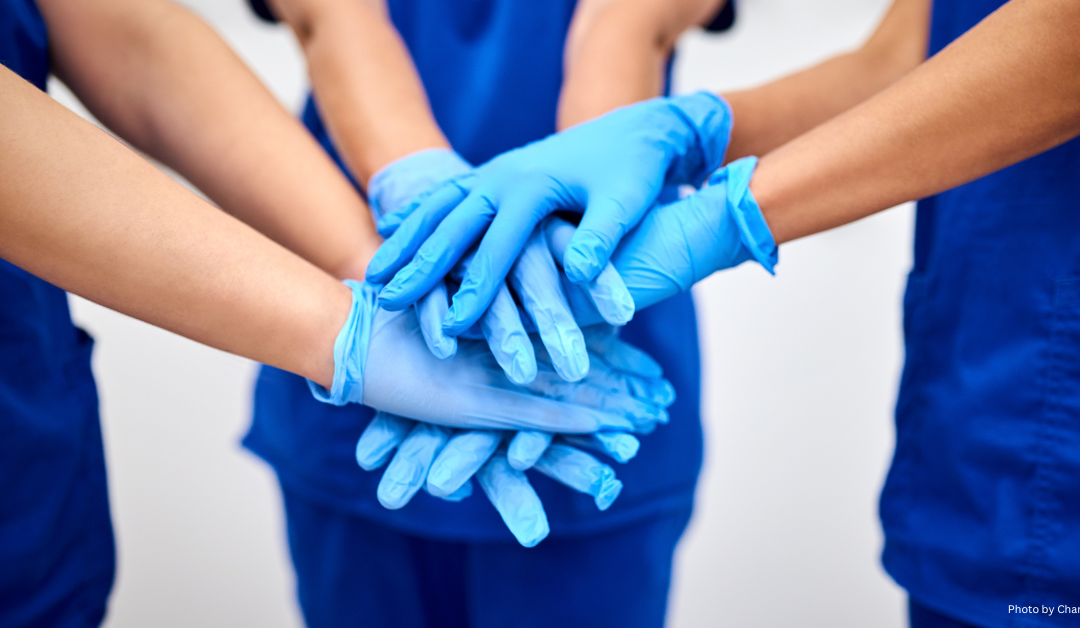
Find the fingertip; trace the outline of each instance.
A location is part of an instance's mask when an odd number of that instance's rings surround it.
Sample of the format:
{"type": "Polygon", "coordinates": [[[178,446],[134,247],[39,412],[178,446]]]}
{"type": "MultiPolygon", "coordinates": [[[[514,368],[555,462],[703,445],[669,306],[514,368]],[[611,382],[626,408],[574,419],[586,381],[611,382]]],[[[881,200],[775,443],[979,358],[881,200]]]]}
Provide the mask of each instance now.
{"type": "Polygon", "coordinates": [[[510,529],[520,544],[526,548],[530,548],[534,547],[547,537],[551,531],[544,511],[542,509],[532,512],[523,513],[523,520],[510,529]]]}
{"type": "Polygon", "coordinates": [[[384,284],[392,278],[394,269],[392,267],[400,251],[396,245],[392,240],[388,240],[379,247],[369,261],[365,274],[365,279],[370,283],[384,284]]]}
{"type": "Polygon", "coordinates": [[[377,496],[378,500],[382,506],[390,510],[396,510],[402,508],[408,501],[410,487],[407,483],[394,479],[385,473],[377,488],[377,496]]]}
{"type": "Polygon", "coordinates": [[[538,373],[538,369],[535,358],[531,353],[527,355],[525,351],[517,351],[510,363],[510,370],[506,372],[510,380],[517,385],[525,385],[534,381],[538,373]]]}
{"type": "Polygon", "coordinates": [[[613,503],[621,493],[624,484],[618,479],[613,478],[604,483],[594,499],[597,508],[601,511],[606,511],[613,503]]]}

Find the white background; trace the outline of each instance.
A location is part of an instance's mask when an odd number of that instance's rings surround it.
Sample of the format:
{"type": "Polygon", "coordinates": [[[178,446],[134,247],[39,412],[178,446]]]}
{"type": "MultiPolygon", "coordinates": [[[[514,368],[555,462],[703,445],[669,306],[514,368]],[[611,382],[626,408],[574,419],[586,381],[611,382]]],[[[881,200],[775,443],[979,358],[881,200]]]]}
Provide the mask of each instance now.
{"type": "MultiPolygon", "coordinates": [[[[902,357],[900,307],[904,276],[910,264],[912,209],[905,206],[850,226],[785,246],[775,279],[751,264],[710,278],[696,288],[704,358],[704,408],[707,451],[694,520],[678,551],[669,625],[681,628],[704,626],[775,627],[799,626],[894,627],[904,625],[904,595],[884,574],[878,561],[882,540],[875,507],[893,443],[891,415],[902,357]]],[[[94,365],[100,388],[113,513],[119,545],[119,570],[106,627],[300,627],[279,494],[271,470],[237,445],[248,425],[255,366],[73,297],[74,316],[98,341],[94,365]]],[[[738,28],[726,35],[688,34],[681,43],[675,79],[676,91],[737,88],[760,83],[858,45],[885,11],[886,0],[740,0],[738,28]]],[[[291,110],[298,110],[306,85],[302,59],[288,31],[257,23],[240,0],[187,0],[192,7],[211,22],[291,110]]],[[[70,95],[54,84],[56,98],[78,110],[70,95]]]]}

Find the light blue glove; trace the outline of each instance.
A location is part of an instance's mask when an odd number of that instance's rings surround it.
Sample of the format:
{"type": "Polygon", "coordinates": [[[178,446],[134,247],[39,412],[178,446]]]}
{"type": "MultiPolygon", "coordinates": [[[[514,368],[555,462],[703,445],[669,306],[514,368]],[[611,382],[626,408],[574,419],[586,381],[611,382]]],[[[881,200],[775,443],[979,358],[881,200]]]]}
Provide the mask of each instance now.
{"type": "Polygon", "coordinates": [[[693,95],[651,100],[624,108],[493,159],[471,175],[456,179],[453,190],[435,193],[415,210],[373,258],[367,270],[370,281],[386,283],[379,300],[388,309],[402,309],[429,291],[483,234],[482,240],[443,324],[446,333],[458,336],[480,318],[535,227],[546,216],[556,210],[585,212],[566,254],[565,273],[575,283],[586,283],[602,272],[620,239],[653,206],[664,185],[700,184],[722,161],[730,133],[730,108],[716,95],[701,92],[693,95]],[[459,202],[463,190],[469,190],[468,196],[459,202]]]}
{"type": "Polygon", "coordinates": [[[622,374],[617,378],[600,368],[575,384],[557,376],[541,346],[537,379],[522,387],[509,382],[483,342],[461,339],[456,356],[442,361],[429,353],[423,340],[414,311],[389,312],[377,307],[375,292],[369,285],[347,281],[354,295],[351,311],[334,344],[335,373],[330,391],[312,382],[308,382],[315,398],[331,404],[360,403],[384,412],[447,427],[482,429],[522,429],[586,434],[609,429],[629,431],[667,418],[663,405],[630,393],[637,388],[656,385],[636,376],[622,374]],[[619,379],[626,384],[617,390],[612,379],[619,379]]]}
{"type": "MultiPolygon", "coordinates": [[[[491,303],[480,322],[480,331],[498,361],[512,381],[522,385],[536,376],[535,356],[527,336],[529,331],[538,331],[551,354],[556,372],[569,381],[578,381],[588,372],[588,360],[579,330],[564,296],[561,279],[539,233],[537,245],[527,248],[509,278],[527,316],[522,316],[506,282],[501,282],[491,303]]],[[[451,150],[431,149],[418,152],[392,162],[373,176],[369,185],[369,201],[382,235],[390,236],[404,218],[410,215],[422,201],[443,188],[454,193],[457,180],[469,176],[473,168],[451,150]]],[[[439,282],[415,304],[425,340],[435,356],[446,359],[456,352],[456,339],[443,333],[442,321],[451,305],[446,282],[439,282]]],[[[612,324],[623,325],[633,316],[632,299],[613,269],[609,270],[586,288],[603,319],[612,324]]],[[[450,278],[460,282],[467,259],[451,271],[450,278]]]]}
{"type": "MultiPolygon", "coordinates": [[[[357,463],[366,470],[373,470],[391,460],[379,484],[378,497],[386,508],[402,508],[422,487],[434,496],[452,500],[462,499],[472,493],[470,478],[480,469],[508,438],[510,447],[502,454],[512,470],[521,471],[533,466],[542,459],[552,441],[552,433],[536,431],[521,431],[513,435],[495,430],[472,430],[453,433],[440,429],[422,429],[415,422],[380,413],[363,433],[356,449],[357,463]]],[[[612,327],[600,325],[587,328],[583,334],[595,365],[586,381],[601,390],[625,394],[665,408],[675,400],[674,389],[662,378],[660,366],[646,354],[618,340],[616,332],[612,327]]],[[[577,478],[587,473],[603,479],[602,483],[585,487],[578,481],[563,483],[597,497],[598,506],[605,508],[616,495],[614,473],[592,456],[565,456],[542,470],[558,481],[577,478]],[[591,461],[583,471],[580,464],[585,460],[591,461]]],[[[639,446],[637,439],[629,433],[604,431],[582,436],[565,435],[560,438],[566,443],[600,451],[624,463],[635,455],[639,446]]],[[[502,502],[493,502],[516,537],[526,544],[542,506],[528,494],[517,497],[508,489],[497,493],[498,498],[513,503],[523,500],[536,506],[526,511],[504,508],[502,502]]],[[[636,431],[646,433],[668,418],[661,413],[653,419],[638,423],[636,431]]],[[[512,480],[503,486],[523,487],[528,483],[512,480]]],[[[543,362],[549,359],[541,345],[536,349],[543,362]]],[[[505,471],[505,466],[494,466],[489,472],[498,473],[505,471]]]]}
{"type": "MultiPolygon", "coordinates": [[[[748,188],[758,158],[748,157],[737,161],[716,172],[710,179],[710,185],[683,199],[655,209],[620,243],[611,261],[633,297],[636,309],[641,309],[690,289],[693,284],[717,271],[733,267],[750,260],[756,261],[772,274],[778,259],[777,247],[757,203],[748,188]]],[[[554,257],[561,260],[573,236],[576,227],[554,215],[543,224],[554,257]]],[[[603,319],[589,301],[570,293],[576,319],[585,327],[603,319]]]]}

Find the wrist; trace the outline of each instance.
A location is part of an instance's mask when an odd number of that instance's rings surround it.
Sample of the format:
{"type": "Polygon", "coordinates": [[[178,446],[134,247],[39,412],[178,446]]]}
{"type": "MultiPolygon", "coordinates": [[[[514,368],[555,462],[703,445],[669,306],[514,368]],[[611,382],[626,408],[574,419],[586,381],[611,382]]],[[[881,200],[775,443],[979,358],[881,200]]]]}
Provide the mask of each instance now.
{"type": "Polygon", "coordinates": [[[376,304],[376,291],[369,284],[346,280],[345,284],[351,291],[351,303],[348,314],[336,335],[333,343],[332,364],[323,357],[318,379],[308,378],[309,389],[317,400],[339,406],[349,403],[361,403],[363,399],[363,374],[376,304]],[[327,368],[328,363],[333,369],[327,368]]]}
{"type": "Polygon", "coordinates": [[[757,157],[748,157],[733,162],[713,175],[709,181],[711,185],[725,184],[726,188],[725,201],[727,214],[737,227],[741,244],[750,257],[759,263],[769,272],[775,274],[774,268],[778,261],[778,253],[776,241],[759,204],[751,190],[751,184],[758,161],[757,157]]]}

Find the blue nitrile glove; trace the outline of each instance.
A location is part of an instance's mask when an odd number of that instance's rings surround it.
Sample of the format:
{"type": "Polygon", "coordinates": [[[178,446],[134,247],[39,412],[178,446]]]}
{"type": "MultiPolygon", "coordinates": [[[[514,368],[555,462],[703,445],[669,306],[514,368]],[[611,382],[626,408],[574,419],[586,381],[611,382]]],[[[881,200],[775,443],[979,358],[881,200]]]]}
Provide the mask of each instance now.
{"type": "MultiPolygon", "coordinates": [[[[480,328],[498,362],[514,383],[527,383],[536,376],[535,356],[526,334],[534,328],[539,331],[552,356],[555,370],[568,381],[578,381],[588,371],[588,360],[578,327],[562,293],[561,280],[545,247],[524,252],[518,266],[511,275],[511,281],[529,319],[524,323],[512,295],[505,282],[500,285],[488,310],[481,321],[480,328]]],[[[473,168],[450,149],[430,149],[417,152],[388,164],[371,178],[368,191],[371,208],[378,222],[380,234],[390,236],[404,218],[411,214],[422,200],[439,190],[442,184],[453,192],[456,180],[469,176],[473,168]]],[[[456,339],[443,333],[442,323],[450,303],[446,284],[440,281],[415,305],[424,337],[433,354],[441,358],[450,357],[456,350],[456,339]]],[[[589,286],[590,295],[604,319],[613,324],[625,324],[633,315],[632,300],[613,269],[589,286]]],[[[451,277],[459,282],[464,272],[464,262],[451,271],[451,277]]]]}
{"type": "MultiPolygon", "coordinates": [[[[380,482],[378,494],[381,503],[388,508],[401,508],[423,487],[434,496],[453,500],[466,498],[472,491],[469,479],[480,470],[505,439],[509,439],[509,450],[501,454],[515,472],[534,466],[550,445],[552,436],[549,432],[521,431],[513,435],[495,430],[468,430],[455,433],[435,426],[419,429],[423,424],[379,413],[362,435],[356,450],[357,461],[364,470],[373,470],[391,461],[380,482]]],[[[594,366],[585,382],[602,390],[628,395],[667,408],[674,400],[674,388],[662,378],[660,366],[646,354],[618,340],[615,328],[599,325],[585,329],[585,342],[593,357],[594,366]]],[[[604,431],[578,437],[573,443],[604,452],[621,463],[636,455],[638,441],[626,432],[604,431]]],[[[495,503],[511,531],[524,543],[529,531],[534,529],[532,515],[522,519],[499,503],[495,503]]],[[[598,498],[598,506],[605,506],[618,493],[612,489],[613,473],[598,470],[594,473],[605,480],[602,484],[584,491],[598,498]]],[[[590,458],[598,469],[603,464],[590,457],[575,456],[545,469],[557,480],[580,477],[580,471],[564,467],[590,458]]],[[[542,506],[529,494],[514,497],[507,489],[497,494],[510,502],[520,499],[536,505],[529,513],[542,512],[542,506]]],[[[667,422],[666,413],[637,424],[636,432],[650,432],[658,423],[667,422]]],[[[542,363],[550,360],[542,346],[537,343],[537,351],[542,363]]],[[[528,482],[508,481],[507,486],[525,487],[528,482]]],[[[572,488],[582,490],[580,483],[566,483],[572,488]]],[[[561,438],[569,444],[572,435],[565,435],[561,438]]]]}
{"type": "MultiPolygon", "coordinates": [[[[641,309],[687,290],[695,283],[717,271],[733,267],[749,260],[756,261],[772,274],[779,258],[777,248],[760,208],[748,187],[758,158],[748,157],[737,161],[716,172],[710,179],[710,185],[683,199],[655,209],[621,243],[612,258],[612,263],[633,297],[636,309],[641,309]]],[[[554,257],[560,260],[572,238],[575,227],[559,217],[551,217],[543,224],[554,257]]],[[[599,321],[601,317],[583,298],[572,299],[575,315],[583,327],[599,321]]]]}
{"type": "Polygon", "coordinates": [[[377,410],[447,427],[479,429],[527,429],[571,433],[590,433],[605,429],[630,430],[667,419],[662,405],[631,393],[640,386],[652,391],[657,384],[636,376],[621,374],[617,377],[601,368],[575,383],[565,381],[555,373],[543,347],[536,348],[539,365],[537,379],[521,387],[509,382],[483,342],[461,339],[457,355],[441,361],[426,349],[414,311],[389,312],[378,307],[373,287],[347,280],[354,296],[351,311],[334,344],[335,373],[330,391],[312,382],[308,382],[315,398],[331,404],[361,403],[377,410]]]}
{"type": "MultiPolygon", "coordinates": [[[[375,173],[369,181],[367,191],[369,206],[376,222],[378,232],[384,237],[389,237],[397,227],[418,205],[420,201],[454,178],[470,173],[474,169],[454,151],[443,148],[433,148],[415,152],[392,162],[375,173]]],[[[431,291],[416,303],[416,308],[425,340],[434,355],[443,359],[453,356],[457,349],[456,339],[442,332],[441,321],[449,307],[449,301],[445,284],[440,281],[431,291]]]]}
{"type": "Polygon", "coordinates": [[[566,256],[566,274],[575,283],[585,283],[600,274],[621,237],[653,206],[664,185],[700,184],[722,161],[730,133],[730,107],[716,95],[701,92],[693,95],[655,99],[620,109],[524,147],[499,156],[479,168],[475,175],[459,178],[450,190],[436,192],[418,207],[373,258],[367,270],[370,281],[388,283],[379,297],[386,308],[402,309],[429,291],[480,237],[484,236],[444,324],[447,333],[456,337],[480,318],[535,226],[549,213],[558,210],[585,212],[566,256]],[[462,201],[462,190],[470,190],[462,201]]]}

